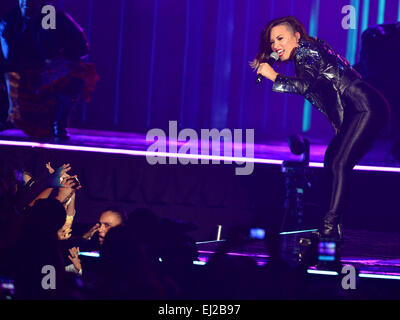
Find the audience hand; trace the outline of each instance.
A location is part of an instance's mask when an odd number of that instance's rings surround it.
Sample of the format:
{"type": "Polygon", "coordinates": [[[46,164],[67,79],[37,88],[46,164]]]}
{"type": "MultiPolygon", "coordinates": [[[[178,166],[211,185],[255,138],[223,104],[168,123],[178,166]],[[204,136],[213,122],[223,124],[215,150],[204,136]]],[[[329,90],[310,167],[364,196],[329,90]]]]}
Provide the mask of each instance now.
{"type": "Polygon", "coordinates": [[[70,238],[71,236],[72,229],[69,227],[71,227],[70,225],[66,223],[62,228],[58,230],[57,235],[59,240],[66,240],[70,238]]]}
{"type": "Polygon", "coordinates": [[[65,179],[63,178],[68,171],[72,169],[71,168],[70,164],[64,164],[56,170],[53,174],[53,178],[51,182],[51,186],[54,187],[62,187],[64,186],[60,183],[65,179]]]}
{"type": "Polygon", "coordinates": [[[45,165],[48,170],[50,174],[52,174],[56,171],[51,167],[51,163],[49,162],[47,163],[45,164],[47,165],[45,165]]]}
{"type": "Polygon", "coordinates": [[[81,264],[81,262],[79,258],[79,254],[80,252],[79,247],[74,247],[70,249],[69,250],[70,254],[68,257],[73,264],[76,270],[80,271],[82,269],[81,264]]]}
{"type": "Polygon", "coordinates": [[[83,235],[83,238],[89,240],[92,238],[95,233],[99,230],[100,226],[99,222],[98,224],[97,222],[88,232],[83,235]]]}
{"type": "Polygon", "coordinates": [[[63,179],[61,182],[61,186],[63,186],[59,188],[58,193],[56,197],[60,202],[64,204],[65,203],[74,195],[75,191],[74,187],[75,183],[73,180],[74,179],[67,178],[69,179],[63,179]]]}

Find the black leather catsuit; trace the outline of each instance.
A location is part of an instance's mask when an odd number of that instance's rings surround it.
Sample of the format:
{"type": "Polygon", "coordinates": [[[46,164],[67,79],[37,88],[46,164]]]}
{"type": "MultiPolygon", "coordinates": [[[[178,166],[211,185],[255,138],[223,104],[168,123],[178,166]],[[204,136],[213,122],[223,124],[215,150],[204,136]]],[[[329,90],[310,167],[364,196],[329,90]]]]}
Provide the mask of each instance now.
{"type": "Polygon", "coordinates": [[[301,40],[294,56],[296,77],[278,75],[272,89],[277,92],[288,92],[301,94],[326,116],[331,123],[336,134],[326,150],[324,161],[324,165],[329,174],[331,182],[331,195],[329,209],[324,218],[322,233],[326,235],[337,234],[339,222],[343,208],[348,177],[352,169],[371,147],[382,128],[386,125],[390,112],[389,106],[384,97],[374,88],[362,80],[360,75],[352,68],[346,59],[334,52],[327,43],[319,39],[301,40]]]}

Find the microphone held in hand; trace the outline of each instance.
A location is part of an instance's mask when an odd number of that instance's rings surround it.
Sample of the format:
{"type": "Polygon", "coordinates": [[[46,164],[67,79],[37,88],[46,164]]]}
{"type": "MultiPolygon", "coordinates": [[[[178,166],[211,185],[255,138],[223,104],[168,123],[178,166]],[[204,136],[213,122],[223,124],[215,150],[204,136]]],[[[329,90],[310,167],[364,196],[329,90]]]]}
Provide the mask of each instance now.
{"type": "MultiPolygon", "coordinates": [[[[279,54],[275,51],[271,53],[267,61],[266,61],[271,67],[279,58],[279,54]]],[[[264,75],[258,74],[256,79],[256,83],[260,83],[262,80],[264,75]]]]}

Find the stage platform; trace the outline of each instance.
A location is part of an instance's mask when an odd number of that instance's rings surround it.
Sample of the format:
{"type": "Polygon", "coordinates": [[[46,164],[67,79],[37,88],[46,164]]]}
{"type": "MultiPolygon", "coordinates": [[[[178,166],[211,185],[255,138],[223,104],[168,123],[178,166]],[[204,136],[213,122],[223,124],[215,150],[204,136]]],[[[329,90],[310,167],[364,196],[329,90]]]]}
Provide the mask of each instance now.
{"type": "MultiPolygon", "coordinates": [[[[45,148],[52,148],[64,150],[79,150],[92,152],[117,153],[131,155],[143,155],[154,141],[146,141],[146,135],[142,134],[119,132],[103,131],[71,128],[69,131],[71,139],[64,143],[56,143],[57,146],[49,141],[36,141],[28,138],[21,130],[15,129],[11,129],[0,132],[0,143],[5,146],[10,141],[18,141],[20,146],[37,146],[45,148]],[[61,147],[64,145],[68,147],[61,147]]],[[[396,172],[400,172],[400,162],[394,159],[390,153],[392,140],[379,139],[375,144],[373,148],[360,162],[356,169],[367,170],[374,170],[374,166],[388,168],[380,170],[387,171],[392,169],[396,172]]],[[[254,145],[254,156],[251,157],[254,162],[265,163],[279,164],[284,160],[298,161],[301,157],[292,154],[289,148],[287,140],[271,140],[265,143],[254,145]]],[[[321,167],[324,159],[324,155],[329,141],[310,141],[310,166],[321,167]]],[[[238,144],[234,144],[234,148],[242,149],[244,145],[238,144]]],[[[178,149],[185,142],[177,142],[178,149]]],[[[11,142],[10,145],[18,145],[11,142]]]]}
{"type": "MultiPolygon", "coordinates": [[[[393,276],[393,279],[400,280],[400,233],[378,232],[363,230],[350,230],[344,230],[344,240],[341,252],[341,263],[354,265],[362,274],[372,274],[385,276],[393,276]]],[[[259,266],[265,265],[269,259],[269,253],[264,241],[260,240],[252,240],[227,253],[230,255],[246,256],[251,257],[256,260],[259,266]]],[[[280,235],[282,246],[282,253],[288,262],[294,265],[297,263],[296,249],[294,244],[297,243],[300,237],[310,237],[311,231],[302,231],[284,232],[280,235]]],[[[199,261],[208,262],[209,258],[215,251],[217,247],[226,240],[214,241],[206,241],[197,243],[200,255],[199,261]]]]}
{"type": "MultiPolygon", "coordinates": [[[[362,230],[344,230],[344,241],[341,248],[340,266],[335,268],[328,266],[310,265],[301,273],[307,273],[304,279],[306,284],[297,297],[303,299],[325,299],[331,295],[335,299],[400,299],[400,233],[387,233],[362,230]],[[347,267],[353,266],[356,273],[355,287],[351,289],[343,289],[342,280],[348,274],[347,267]]],[[[252,240],[229,251],[227,255],[231,257],[244,257],[254,259],[260,268],[268,264],[271,259],[265,242],[261,240],[252,240]]],[[[309,237],[311,232],[297,231],[295,232],[285,232],[280,235],[282,248],[281,250],[283,259],[294,269],[298,268],[302,269],[298,257],[298,246],[295,245],[301,237],[309,237]]],[[[210,259],[216,252],[218,247],[223,244],[226,240],[202,242],[197,244],[199,252],[198,265],[205,267],[210,259]]]]}

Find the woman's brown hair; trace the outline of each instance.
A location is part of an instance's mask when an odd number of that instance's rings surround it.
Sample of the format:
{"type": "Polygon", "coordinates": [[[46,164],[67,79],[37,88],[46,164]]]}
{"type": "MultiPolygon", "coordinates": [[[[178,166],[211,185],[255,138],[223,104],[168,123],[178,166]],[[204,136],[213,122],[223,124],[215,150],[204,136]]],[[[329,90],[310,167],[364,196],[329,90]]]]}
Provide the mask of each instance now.
{"type": "Polygon", "coordinates": [[[306,31],[304,26],[296,17],[292,16],[288,16],[284,17],[278,18],[269,22],[261,33],[260,42],[258,52],[254,60],[250,64],[254,69],[258,68],[259,64],[268,59],[268,58],[272,51],[270,43],[270,34],[273,27],[280,25],[287,25],[294,33],[299,32],[300,34],[300,39],[304,39],[311,40],[311,38],[306,31]]]}

